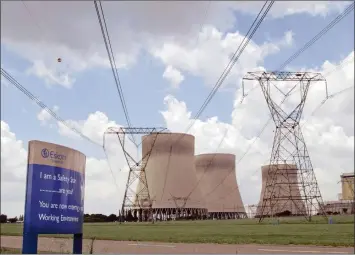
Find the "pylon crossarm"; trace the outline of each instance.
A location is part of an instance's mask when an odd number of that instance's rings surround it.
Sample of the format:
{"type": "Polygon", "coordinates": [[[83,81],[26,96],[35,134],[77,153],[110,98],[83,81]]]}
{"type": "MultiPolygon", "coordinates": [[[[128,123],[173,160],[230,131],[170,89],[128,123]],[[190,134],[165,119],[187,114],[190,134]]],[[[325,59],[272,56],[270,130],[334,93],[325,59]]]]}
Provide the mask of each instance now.
{"type": "Polygon", "coordinates": [[[299,81],[297,82],[310,80],[313,81],[326,81],[322,74],[321,73],[303,72],[287,72],[283,71],[279,72],[278,71],[270,72],[260,71],[256,71],[258,72],[249,72],[245,75],[243,79],[248,80],[252,80],[283,81],[299,81]]]}

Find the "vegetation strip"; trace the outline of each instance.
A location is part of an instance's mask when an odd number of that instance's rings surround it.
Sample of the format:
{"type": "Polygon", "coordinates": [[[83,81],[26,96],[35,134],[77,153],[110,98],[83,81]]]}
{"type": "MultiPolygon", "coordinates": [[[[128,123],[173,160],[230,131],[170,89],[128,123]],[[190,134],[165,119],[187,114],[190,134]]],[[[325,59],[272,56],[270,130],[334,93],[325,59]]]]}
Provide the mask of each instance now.
{"type": "MultiPolygon", "coordinates": [[[[260,225],[255,219],[238,220],[194,221],[177,221],[149,223],[89,223],[84,224],[84,238],[88,239],[134,241],[144,241],[178,243],[208,243],[231,244],[273,244],[286,245],[290,244],[299,245],[345,246],[350,247],[354,245],[354,219],[352,215],[349,216],[333,216],[333,224],[327,224],[322,217],[314,217],[313,223],[305,223],[303,218],[286,218],[280,219],[279,225],[275,225],[273,221],[269,220],[260,225]]],[[[1,235],[17,236],[21,236],[23,228],[22,224],[1,224],[1,235]]],[[[68,235],[42,235],[49,237],[63,237],[68,238],[68,235]]]]}

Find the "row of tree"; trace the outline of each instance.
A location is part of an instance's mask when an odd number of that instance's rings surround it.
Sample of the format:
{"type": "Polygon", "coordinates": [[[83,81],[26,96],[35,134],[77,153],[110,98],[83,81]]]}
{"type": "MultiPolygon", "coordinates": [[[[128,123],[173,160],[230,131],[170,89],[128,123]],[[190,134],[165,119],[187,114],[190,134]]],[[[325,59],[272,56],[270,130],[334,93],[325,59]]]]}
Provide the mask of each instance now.
{"type": "MultiPolygon", "coordinates": [[[[101,214],[84,214],[84,222],[111,222],[118,221],[118,217],[116,215],[112,214],[111,214],[108,216],[101,214]]],[[[18,216],[20,217],[8,218],[6,214],[1,214],[0,217],[0,223],[7,223],[7,222],[11,223],[15,223],[19,221],[23,221],[23,215],[18,216]]]]}
{"type": "Polygon", "coordinates": [[[111,214],[108,216],[101,214],[84,214],[84,222],[113,222],[118,221],[119,218],[114,214],[111,214]]]}
{"type": "Polygon", "coordinates": [[[0,217],[0,223],[5,223],[9,222],[12,223],[16,223],[18,221],[23,221],[23,215],[18,216],[20,217],[8,218],[7,215],[3,214],[1,214],[0,217]]]}

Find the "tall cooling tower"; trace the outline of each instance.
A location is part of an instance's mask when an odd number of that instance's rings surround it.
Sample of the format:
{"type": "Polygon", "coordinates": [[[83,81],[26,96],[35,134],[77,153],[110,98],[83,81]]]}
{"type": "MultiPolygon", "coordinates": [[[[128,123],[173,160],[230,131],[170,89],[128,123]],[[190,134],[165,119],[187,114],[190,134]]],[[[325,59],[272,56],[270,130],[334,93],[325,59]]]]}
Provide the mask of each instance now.
{"type": "Polygon", "coordinates": [[[217,153],[215,154],[205,154],[197,155],[195,158],[196,175],[203,194],[204,194],[209,217],[214,218],[235,218],[246,217],[246,213],[237,184],[235,170],[235,155],[231,154],[221,154],[217,153]]]}
{"type": "Polygon", "coordinates": [[[150,149],[153,146],[146,168],[146,173],[149,192],[152,202],[152,207],[157,218],[162,219],[168,219],[171,217],[185,217],[199,218],[203,217],[207,212],[204,200],[201,192],[197,184],[197,180],[194,162],[194,145],[195,139],[192,135],[177,133],[172,133],[168,134],[159,134],[154,143],[154,135],[147,135],[142,138],[142,155],[145,155],[150,149]]]}
{"type": "Polygon", "coordinates": [[[282,215],[286,216],[288,210],[292,216],[300,215],[306,215],[306,209],[303,200],[305,199],[301,196],[300,189],[300,183],[298,180],[298,173],[296,165],[282,164],[277,165],[270,165],[262,166],[262,188],[260,196],[260,199],[257,210],[256,217],[260,217],[262,215],[267,216],[271,216],[272,213],[273,216],[282,215]],[[273,188],[274,192],[275,198],[271,199],[272,187],[266,187],[267,178],[271,176],[271,171],[276,171],[274,170],[278,169],[278,173],[275,179],[275,184],[273,188]],[[263,202],[263,198],[267,198],[265,205],[262,211],[263,202]],[[273,205],[272,211],[271,209],[271,205],[273,205]]]}
{"type": "Polygon", "coordinates": [[[354,173],[346,173],[348,174],[343,174],[341,175],[342,191],[342,200],[354,200],[354,173]]]}

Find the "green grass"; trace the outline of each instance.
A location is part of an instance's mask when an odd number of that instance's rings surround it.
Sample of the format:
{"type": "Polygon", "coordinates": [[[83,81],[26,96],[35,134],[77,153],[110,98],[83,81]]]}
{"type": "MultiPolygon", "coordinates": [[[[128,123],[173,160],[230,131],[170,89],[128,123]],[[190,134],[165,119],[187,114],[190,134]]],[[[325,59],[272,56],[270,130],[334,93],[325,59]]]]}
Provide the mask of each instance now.
{"type": "MultiPolygon", "coordinates": [[[[280,225],[272,225],[269,219],[260,224],[255,219],[235,220],[205,221],[183,221],[148,223],[125,223],[121,225],[118,223],[90,223],[84,224],[84,238],[92,238],[110,240],[143,241],[175,242],[194,243],[218,243],[241,244],[255,243],[262,244],[289,244],[312,245],[347,246],[354,246],[354,216],[333,216],[333,220],[334,224],[329,225],[322,217],[314,217],[312,222],[307,222],[302,218],[280,218],[280,225]]],[[[1,224],[1,235],[22,235],[22,224],[1,224]]],[[[59,235],[55,235],[58,237],[65,237],[59,235]]]]}

